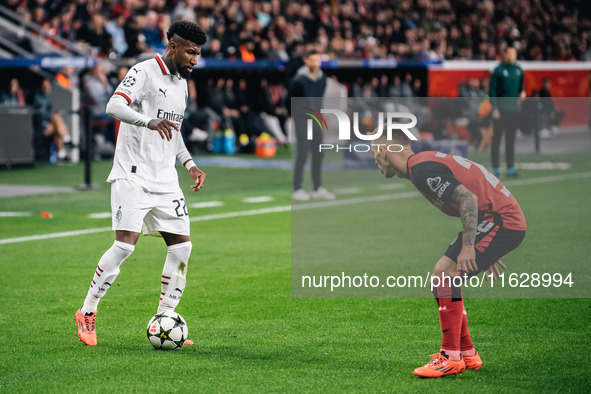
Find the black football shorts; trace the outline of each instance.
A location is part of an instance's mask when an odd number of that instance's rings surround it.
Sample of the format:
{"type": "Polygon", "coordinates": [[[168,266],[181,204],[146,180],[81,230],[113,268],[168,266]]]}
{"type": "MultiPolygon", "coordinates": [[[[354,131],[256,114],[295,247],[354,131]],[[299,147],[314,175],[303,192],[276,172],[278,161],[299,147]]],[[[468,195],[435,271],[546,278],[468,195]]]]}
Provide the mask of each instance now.
{"type": "MultiPolygon", "coordinates": [[[[524,239],[526,231],[507,229],[496,223],[489,221],[482,221],[477,228],[477,233],[475,242],[476,262],[478,268],[478,272],[472,272],[473,275],[486,270],[494,263],[507,254],[519,246],[524,239]]],[[[462,248],[462,232],[460,232],[447,249],[444,255],[456,262],[462,248]]]]}

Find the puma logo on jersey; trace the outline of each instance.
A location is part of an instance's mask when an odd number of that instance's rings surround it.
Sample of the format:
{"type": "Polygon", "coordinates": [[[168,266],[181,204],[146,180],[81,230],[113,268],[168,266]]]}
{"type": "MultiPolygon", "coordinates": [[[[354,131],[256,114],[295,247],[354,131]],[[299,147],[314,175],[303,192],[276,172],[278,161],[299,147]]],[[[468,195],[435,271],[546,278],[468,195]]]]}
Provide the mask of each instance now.
{"type": "Polygon", "coordinates": [[[166,98],[166,91],[168,90],[163,90],[159,88],[159,90],[166,98]]]}
{"type": "Polygon", "coordinates": [[[136,72],[136,74],[140,71],[135,68],[132,68],[132,70],[136,72]]]}

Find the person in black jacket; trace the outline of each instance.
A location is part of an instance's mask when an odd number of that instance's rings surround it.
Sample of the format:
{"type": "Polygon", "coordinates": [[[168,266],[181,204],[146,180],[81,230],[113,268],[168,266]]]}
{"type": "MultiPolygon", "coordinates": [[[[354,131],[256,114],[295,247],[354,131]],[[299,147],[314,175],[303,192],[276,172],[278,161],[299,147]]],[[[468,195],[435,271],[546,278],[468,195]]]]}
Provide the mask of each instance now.
{"type": "Polygon", "coordinates": [[[299,69],[289,83],[286,101],[286,105],[290,115],[294,120],[297,150],[292,186],[293,188],[292,199],[302,201],[309,201],[311,197],[331,200],[335,199],[335,195],[329,192],[322,186],[321,178],[322,153],[319,146],[322,142],[322,131],[314,124],[312,141],[307,139],[307,123],[306,108],[311,108],[316,111],[320,111],[328,77],[321,70],[321,56],[317,51],[311,50],[304,55],[304,66],[299,69]],[[302,189],[303,169],[310,149],[312,152],[312,177],[314,190],[311,195],[302,189]],[[291,102],[291,97],[305,97],[296,110],[296,113],[292,113],[291,102]]]}

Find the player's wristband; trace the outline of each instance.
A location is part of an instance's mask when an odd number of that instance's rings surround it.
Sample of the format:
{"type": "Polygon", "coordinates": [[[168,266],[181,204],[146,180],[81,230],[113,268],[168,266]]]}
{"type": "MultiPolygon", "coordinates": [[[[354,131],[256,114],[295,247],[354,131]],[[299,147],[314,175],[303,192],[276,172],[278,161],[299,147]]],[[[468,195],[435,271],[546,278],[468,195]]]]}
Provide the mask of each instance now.
{"type": "Polygon", "coordinates": [[[185,166],[187,170],[189,170],[194,166],[196,166],[196,164],[192,159],[188,161],[183,165],[185,166]]]}

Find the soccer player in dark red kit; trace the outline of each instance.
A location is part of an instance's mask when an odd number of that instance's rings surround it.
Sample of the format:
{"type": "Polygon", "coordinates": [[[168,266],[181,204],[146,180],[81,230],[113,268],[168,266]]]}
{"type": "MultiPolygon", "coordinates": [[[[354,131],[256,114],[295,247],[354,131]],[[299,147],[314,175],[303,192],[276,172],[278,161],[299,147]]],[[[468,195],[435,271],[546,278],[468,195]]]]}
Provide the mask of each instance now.
{"type": "Polygon", "coordinates": [[[439,352],[433,355],[429,363],[414,370],[414,374],[423,378],[433,378],[462,373],[467,369],[480,369],[483,363],[471,340],[461,287],[455,287],[453,281],[440,279],[475,275],[482,272],[498,275],[497,264],[505,268],[499,259],[517,247],[524,238],[526,230],[525,216],[515,198],[503,184],[483,166],[459,156],[430,151],[413,154],[409,138],[400,130],[394,130],[390,141],[383,135],[374,141],[372,147],[375,159],[381,172],[388,178],[395,176],[409,180],[433,205],[449,216],[460,216],[463,229],[435,265],[433,276],[439,278],[432,281],[434,295],[438,304],[442,335],[442,344],[439,352]]]}

